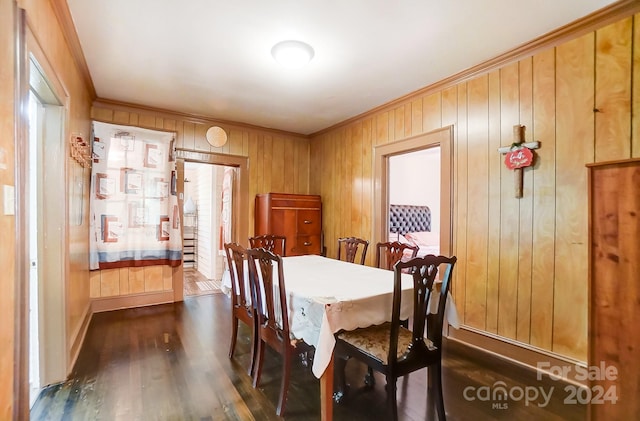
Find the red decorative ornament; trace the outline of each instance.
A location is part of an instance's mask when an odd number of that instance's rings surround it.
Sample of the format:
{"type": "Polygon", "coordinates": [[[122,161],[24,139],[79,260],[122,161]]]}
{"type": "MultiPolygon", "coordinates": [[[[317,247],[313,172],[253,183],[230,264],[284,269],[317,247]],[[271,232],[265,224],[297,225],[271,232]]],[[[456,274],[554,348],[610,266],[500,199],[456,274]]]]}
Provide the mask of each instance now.
{"type": "Polygon", "coordinates": [[[533,165],[533,153],[528,147],[522,147],[517,149],[510,151],[505,155],[505,165],[510,169],[516,169],[525,167],[533,165]]]}

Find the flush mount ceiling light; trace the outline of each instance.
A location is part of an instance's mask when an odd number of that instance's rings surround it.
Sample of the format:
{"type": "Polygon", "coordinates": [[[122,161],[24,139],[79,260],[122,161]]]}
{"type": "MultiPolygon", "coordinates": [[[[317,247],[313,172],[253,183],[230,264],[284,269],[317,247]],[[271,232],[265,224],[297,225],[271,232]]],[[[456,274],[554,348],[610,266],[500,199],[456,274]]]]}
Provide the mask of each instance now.
{"type": "Polygon", "coordinates": [[[212,146],[217,147],[221,147],[226,144],[227,140],[227,134],[223,128],[216,126],[212,126],[207,130],[206,135],[207,140],[212,146]]]}
{"type": "Polygon", "coordinates": [[[307,64],[314,57],[314,51],[312,47],[304,42],[293,40],[286,40],[278,43],[272,48],[271,53],[275,60],[282,65],[288,68],[300,68],[307,64]]]}

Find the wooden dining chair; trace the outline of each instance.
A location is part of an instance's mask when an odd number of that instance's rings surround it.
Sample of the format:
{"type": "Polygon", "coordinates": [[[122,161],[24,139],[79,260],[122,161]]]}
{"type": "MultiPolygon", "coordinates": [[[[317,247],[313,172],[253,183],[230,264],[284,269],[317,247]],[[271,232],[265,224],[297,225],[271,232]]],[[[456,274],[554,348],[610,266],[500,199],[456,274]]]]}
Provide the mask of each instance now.
{"type": "Polygon", "coordinates": [[[260,235],[249,238],[250,248],[264,248],[278,255],[282,256],[286,256],[286,237],[281,235],[269,234],[260,235]]]}
{"type": "Polygon", "coordinates": [[[282,258],[274,253],[263,248],[247,250],[250,280],[256,301],[258,337],[256,364],[253,377],[253,386],[258,387],[260,380],[263,364],[265,347],[269,346],[281,355],[283,359],[282,365],[281,386],[276,412],[279,417],[284,413],[293,357],[302,351],[307,351],[310,347],[301,341],[297,342],[291,338],[282,258]]]}
{"type": "Polygon", "coordinates": [[[360,238],[354,237],[343,237],[338,239],[338,244],[337,259],[342,261],[342,255],[344,251],[344,260],[351,263],[354,263],[357,255],[360,250],[360,264],[364,266],[367,250],[369,245],[369,241],[360,238]]]}
{"type": "Polygon", "coordinates": [[[376,244],[376,262],[375,260],[376,267],[389,270],[393,270],[394,265],[406,255],[410,258],[415,258],[419,250],[419,246],[394,241],[392,242],[380,242],[376,244]]]}
{"type": "Polygon", "coordinates": [[[421,258],[416,258],[406,261],[398,261],[394,267],[394,288],[390,322],[350,331],[343,331],[336,334],[335,357],[336,380],[339,388],[345,391],[344,365],[349,357],[363,361],[375,370],[385,375],[387,384],[388,404],[393,421],[397,419],[396,379],[400,377],[428,366],[428,393],[434,393],[434,399],[430,400],[431,412],[435,401],[439,421],[444,421],[446,417],[444,405],[441,374],[442,344],[442,334],[445,316],[445,310],[452,272],[457,259],[452,257],[428,255],[421,258]],[[405,275],[413,278],[413,310],[408,327],[402,326],[401,313],[402,279],[405,275]],[[436,287],[439,271],[443,271],[442,280],[438,291],[436,287]],[[437,304],[436,310],[429,307],[437,304]],[[408,274],[402,272],[408,270],[408,274]]]}
{"type": "Polygon", "coordinates": [[[231,338],[229,352],[229,358],[233,357],[237,339],[237,334],[239,325],[238,321],[241,321],[251,328],[251,361],[249,370],[249,374],[253,375],[255,368],[255,361],[257,353],[258,336],[256,311],[251,294],[251,289],[249,283],[244,281],[248,278],[248,273],[245,273],[247,253],[245,248],[236,243],[225,243],[224,246],[228,263],[231,282],[231,338]]]}

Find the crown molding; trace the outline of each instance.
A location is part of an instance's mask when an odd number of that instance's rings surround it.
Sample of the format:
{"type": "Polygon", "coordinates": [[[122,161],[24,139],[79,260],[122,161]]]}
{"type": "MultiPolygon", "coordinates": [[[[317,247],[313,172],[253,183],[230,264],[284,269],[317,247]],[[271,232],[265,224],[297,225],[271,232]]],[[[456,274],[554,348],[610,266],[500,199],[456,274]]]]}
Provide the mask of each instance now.
{"type": "Polygon", "coordinates": [[[64,37],[71,52],[74,61],[80,73],[89,92],[90,97],[93,101],[97,96],[96,91],[85,58],[68,5],[66,0],[49,0],[55,15],[60,25],[64,37]]]}

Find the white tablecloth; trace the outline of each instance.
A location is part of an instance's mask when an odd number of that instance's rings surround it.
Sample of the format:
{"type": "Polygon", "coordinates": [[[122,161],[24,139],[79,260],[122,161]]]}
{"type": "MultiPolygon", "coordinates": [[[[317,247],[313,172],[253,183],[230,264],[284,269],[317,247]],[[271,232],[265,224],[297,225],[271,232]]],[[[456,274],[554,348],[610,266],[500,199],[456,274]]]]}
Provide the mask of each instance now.
{"type": "MultiPolygon", "coordinates": [[[[314,255],[283,257],[283,266],[285,277],[291,333],[296,338],[316,347],[312,369],[315,376],[320,378],[330,361],[335,344],[334,334],[342,329],[351,330],[389,321],[391,317],[394,272],[314,255]]],[[[401,310],[401,318],[408,318],[413,304],[412,297],[412,278],[407,275],[403,280],[404,291],[401,310]]],[[[449,296],[447,302],[446,317],[449,324],[455,327],[459,327],[458,315],[453,299],[449,296]]],[[[229,274],[223,275],[223,290],[228,292],[231,286],[229,274]]],[[[434,293],[432,303],[437,299],[438,295],[434,293]]]]}

